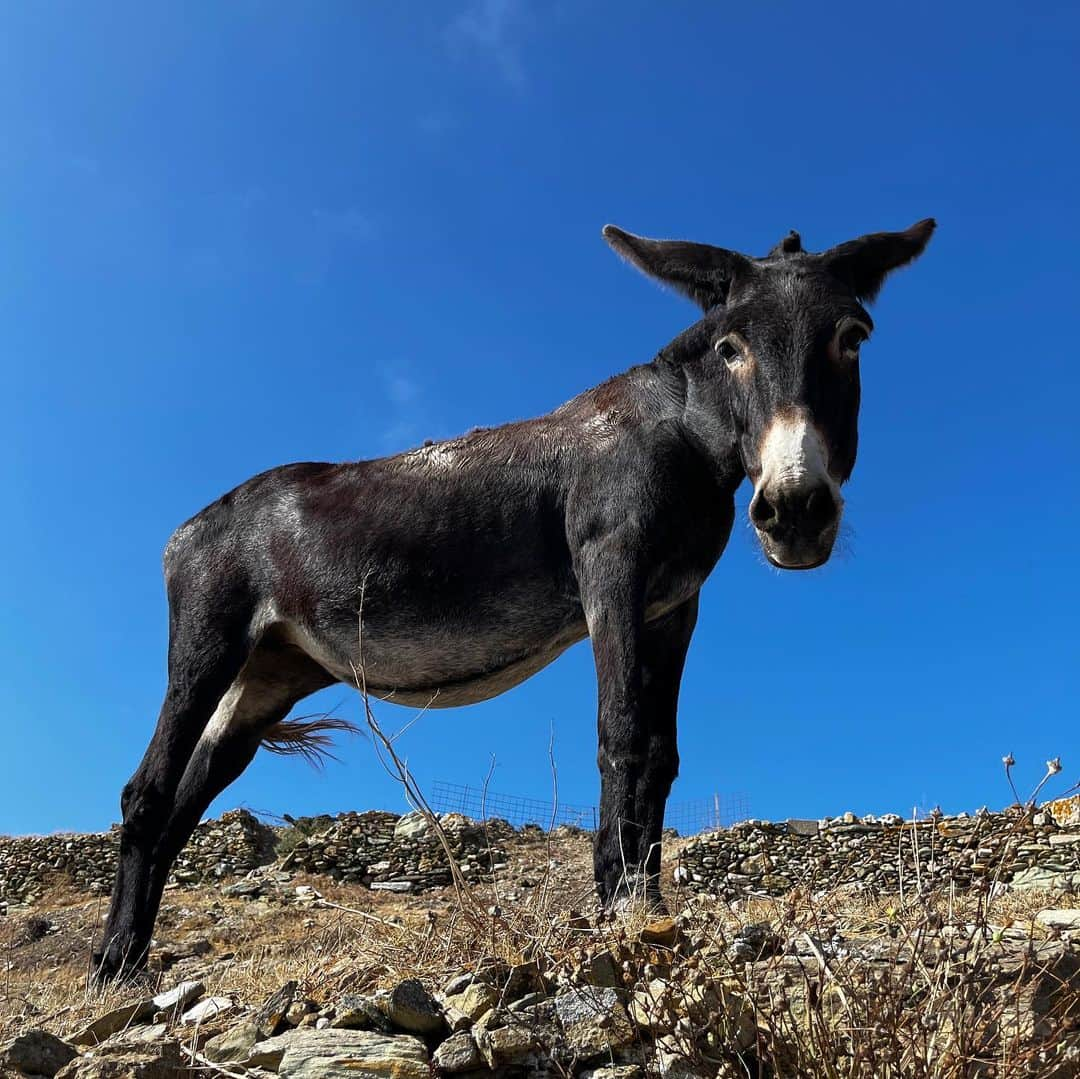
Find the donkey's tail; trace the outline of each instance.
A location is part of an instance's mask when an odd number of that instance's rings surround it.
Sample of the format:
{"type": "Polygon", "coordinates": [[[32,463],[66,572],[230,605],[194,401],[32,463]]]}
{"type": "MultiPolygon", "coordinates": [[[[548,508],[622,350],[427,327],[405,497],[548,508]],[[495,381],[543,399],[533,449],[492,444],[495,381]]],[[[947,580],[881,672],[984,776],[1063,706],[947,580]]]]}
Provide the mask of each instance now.
{"type": "Polygon", "coordinates": [[[327,759],[338,760],[331,751],[334,733],[360,734],[360,730],[355,724],[343,718],[326,714],[316,716],[303,716],[278,722],[265,731],[262,738],[262,745],[273,753],[284,755],[299,754],[315,767],[321,767],[327,759]]]}

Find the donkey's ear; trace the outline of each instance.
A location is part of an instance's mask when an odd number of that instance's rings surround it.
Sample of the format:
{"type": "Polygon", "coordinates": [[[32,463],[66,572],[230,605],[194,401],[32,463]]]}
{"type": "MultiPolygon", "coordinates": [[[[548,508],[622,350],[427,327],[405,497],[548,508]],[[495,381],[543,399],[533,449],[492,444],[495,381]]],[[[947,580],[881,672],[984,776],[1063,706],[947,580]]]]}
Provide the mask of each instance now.
{"type": "Polygon", "coordinates": [[[823,252],[820,257],[831,272],[849,285],[858,297],[865,301],[872,301],[877,295],[890,272],[911,262],[922,253],[935,229],[936,221],[929,217],[903,231],[868,234],[823,252]]]}
{"type": "Polygon", "coordinates": [[[649,239],[634,235],[609,224],[604,227],[603,236],[614,250],[646,274],[671,286],[706,310],[725,302],[732,281],[739,270],[749,267],[749,260],[739,254],[713,246],[682,241],[649,239]]]}

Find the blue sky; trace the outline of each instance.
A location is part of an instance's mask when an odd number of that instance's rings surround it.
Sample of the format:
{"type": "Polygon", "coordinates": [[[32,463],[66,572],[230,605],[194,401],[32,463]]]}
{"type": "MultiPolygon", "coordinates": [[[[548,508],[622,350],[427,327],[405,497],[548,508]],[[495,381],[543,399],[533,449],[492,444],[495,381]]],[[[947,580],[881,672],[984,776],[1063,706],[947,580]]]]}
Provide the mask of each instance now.
{"type": "MultiPolygon", "coordinates": [[[[440,4],[128,3],[0,6],[0,330],[3,527],[0,531],[0,832],[101,828],[117,818],[119,789],[142,755],[164,690],[166,611],[160,577],[160,550],[178,522],[256,471],[287,461],[373,457],[479,425],[538,414],[654,352],[695,318],[693,308],[622,266],[599,238],[603,223],[763,253],[793,227],[812,249],[934,215],[940,228],[922,262],[892,279],[874,310],[877,333],[864,352],[861,456],[848,494],[849,550],[813,575],[770,571],[741,523],[707,587],[681,699],[681,772],[672,803],[745,791],[755,817],[972,808],[1009,801],[999,759],[1011,749],[1026,788],[1052,755],[1065,760],[1059,790],[1080,777],[1076,679],[1080,606],[1076,314],[1080,17],[1073,5],[874,5],[581,3],[485,0],[440,4]]],[[[546,797],[551,729],[564,801],[595,801],[595,684],[586,644],[520,688],[484,706],[426,714],[398,743],[420,781],[480,782],[495,757],[494,790],[546,797]]],[[[404,804],[366,741],[350,739],[324,773],[264,754],[216,804],[296,814],[404,804]]],[[[356,696],[338,687],[303,705],[360,716],[356,696]]],[[[412,713],[385,705],[380,719],[394,729],[412,713]]]]}

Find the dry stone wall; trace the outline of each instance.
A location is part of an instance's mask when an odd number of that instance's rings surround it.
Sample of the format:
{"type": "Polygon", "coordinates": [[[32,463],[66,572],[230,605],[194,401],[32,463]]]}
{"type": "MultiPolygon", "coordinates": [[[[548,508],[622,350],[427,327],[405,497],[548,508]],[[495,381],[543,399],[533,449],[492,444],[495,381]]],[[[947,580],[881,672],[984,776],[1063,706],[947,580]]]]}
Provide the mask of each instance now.
{"type": "MultiPolygon", "coordinates": [[[[171,881],[183,885],[238,877],[257,867],[280,861],[282,868],[363,883],[374,889],[406,892],[450,883],[450,869],[442,844],[418,814],[402,816],[386,812],[348,813],[335,817],[303,818],[284,828],[270,828],[242,809],[200,824],[174,866],[171,881]]],[[[116,867],[120,831],[115,828],[106,833],[13,837],[0,837],[0,902],[30,901],[46,882],[60,879],[94,895],[109,892],[116,867]]],[[[452,813],[442,820],[451,851],[466,877],[500,866],[504,855],[499,844],[515,832],[506,822],[490,821],[484,826],[452,813]]]]}
{"type": "Polygon", "coordinates": [[[793,820],[781,823],[748,820],[725,831],[699,836],[683,850],[675,876],[688,890],[718,895],[730,899],[749,894],[782,895],[797,885],[819,890],[853,884],[884,893],[954,887],[964,890],[983,883],[1080,891],[1080,824],[1061,826],[1051,812],[1028,812],[1018,808],[1015,812],[995,813],[986,812],[914,822],[894,816],[857,818],[852,815],[821,821],[793,820]]]}
{"type": "MultiPolygon", "coordinates": [[[[903,889],[966,888],[987,883],[1080,892],[1080,821],[1045,812],[980,813],[912,823],[893,816],[773,823],[753,820],[690,840],[679,854],[674,881],[688,891],[734,898],[749,894],[779,895],[798,885],[817,890],[853,885],[891,894],[903,889]]],[[[450,870],[443,844],[420,816],[373,811],[297,820],[285,828],[271,828],[239,809],[200,825],[178,860],[171,879],[182,886],[240,877],[254,868],[275,863],[284,871],[322,875],[394,892],[414,892],[450,883],[450,870]]],[[[32,900],[46,882],[60,878],[91,894],[108,892],[115,870],[119,835],[116,829],[103,834],[0,837],[0,902],[17,903],[32,900]]],[[[518,833],[506,822],[494,820],[482,825],[454,813],[442,817],[447,842],[466,879],[499,870],[509,861],[505,850],[518,833]]]]}

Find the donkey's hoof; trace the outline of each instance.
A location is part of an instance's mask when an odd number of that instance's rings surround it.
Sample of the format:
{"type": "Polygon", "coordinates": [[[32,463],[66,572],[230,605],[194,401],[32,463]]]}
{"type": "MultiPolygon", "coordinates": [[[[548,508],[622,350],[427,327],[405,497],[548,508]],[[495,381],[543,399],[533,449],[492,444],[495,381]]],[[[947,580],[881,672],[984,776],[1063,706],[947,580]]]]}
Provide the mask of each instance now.
{"type": "Polygon", "coordinates": [[[136,964],[125,961],[126,953],[122,949],[111,947],[91,954],[91,979],[97,986],[104,986],[112,983],[123,982],[127,983],[137,980],[144,972],[144,964],[136,964]]]}

